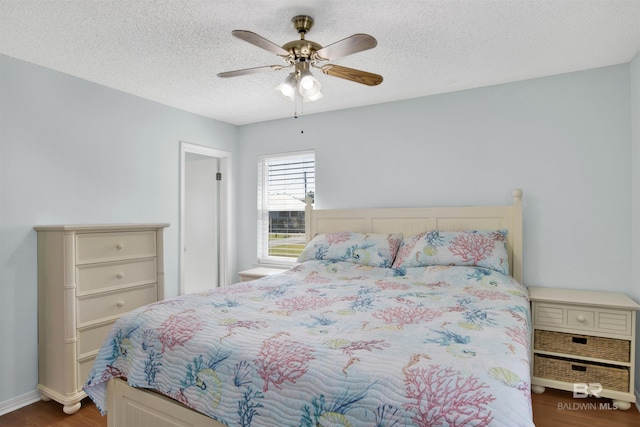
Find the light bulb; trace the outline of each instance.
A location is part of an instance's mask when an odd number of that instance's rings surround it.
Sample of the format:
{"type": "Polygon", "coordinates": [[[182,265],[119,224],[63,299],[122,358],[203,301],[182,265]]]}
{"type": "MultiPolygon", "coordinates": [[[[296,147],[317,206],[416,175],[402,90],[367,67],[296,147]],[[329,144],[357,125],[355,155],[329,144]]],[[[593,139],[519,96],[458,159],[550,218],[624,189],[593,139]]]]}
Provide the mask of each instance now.
{"type": "Polygon", "coordinates": [[[282,83],[275,88],[275,90],[288,99],[293,101],[295,93],[296,87],[296,77],[295,73],[290,73],[287,77],[282,83]]]}
{"type": "Polygon", "coordinates": [[[302,96],[304,102],[312,102],[322,98],[321,86],[318,80],[314,78],[310,71],[305,70],[300,73],[300,83],[298,88],[299,92],[302,96]]]}
{"type": "Polygon", "coordinates": [[[301,85],[303,89],[307,90],[312,88],[313,87],[315,78],[312,75],[308,74],[310,75],[306,75],[301,79],[300,84],[301,85]]]}

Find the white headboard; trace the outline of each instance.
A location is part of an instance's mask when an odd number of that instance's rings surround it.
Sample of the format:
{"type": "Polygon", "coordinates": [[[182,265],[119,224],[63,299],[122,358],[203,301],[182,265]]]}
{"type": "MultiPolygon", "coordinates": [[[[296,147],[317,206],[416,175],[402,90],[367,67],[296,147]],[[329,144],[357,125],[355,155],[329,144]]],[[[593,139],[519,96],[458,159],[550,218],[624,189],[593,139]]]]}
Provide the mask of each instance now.
{"type": "Polygon", "coordinates": [[[306,239],[308,243],[316,234],[344,231],[387,234],[392,233],[402,233],[406,237],[436,229],[443,231],[486,230],[508,229],[507,248],[509,256],[510,274],[522,283],[522,251],[523,245],[522,222],[522,190],[517,189],[512,192],[513,200],[512,205],[500,206],[439,207],[423,208],[384,208],[362,209],[336,209],[314,210],[308,198],[305,215],[306,239]]]}

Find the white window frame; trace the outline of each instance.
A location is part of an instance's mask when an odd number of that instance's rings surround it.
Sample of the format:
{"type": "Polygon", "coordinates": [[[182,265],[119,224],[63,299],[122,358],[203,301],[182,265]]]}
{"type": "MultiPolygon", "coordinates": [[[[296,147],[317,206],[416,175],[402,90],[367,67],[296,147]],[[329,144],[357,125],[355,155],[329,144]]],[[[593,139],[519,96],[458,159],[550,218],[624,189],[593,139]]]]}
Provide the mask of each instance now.
{"type": "MultiPolygon", "coordinates": [[[[314,165],[314,174],[313,185],[307,189],[307,193],[312,190],[315,195],[315,150],[299,151],[259,156],[257,169],[258,173],[258,192],[257,203],[258,207],[257,218],[257,262],[261,265],[288,266],[293,265],[297,259],[292,257],[276,256],[269,255],[269,220],[268,191],[269,176],[268,163],[272,161],[294,159],[299,159],[313,157],[314,165]]],[[[302,212],[304,212],[304,204],[302,204],[302,212]]],[[[303,242],[304,240],[304,229],[303,231],[303,242]]],[[[302,195],[298,194],[297,199],[302,195]]]]}

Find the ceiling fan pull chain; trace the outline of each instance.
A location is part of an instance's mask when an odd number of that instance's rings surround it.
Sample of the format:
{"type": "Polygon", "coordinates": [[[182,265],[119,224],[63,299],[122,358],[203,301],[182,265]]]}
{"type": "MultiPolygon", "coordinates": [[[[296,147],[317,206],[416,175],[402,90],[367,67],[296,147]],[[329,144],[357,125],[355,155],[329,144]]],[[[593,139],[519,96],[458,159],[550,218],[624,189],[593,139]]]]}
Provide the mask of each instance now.
{"type": "Polygon", "coordinates": [[[300,133],[303,134],[304,134],[304,122],[302,108],[301,106],[301,111],[300,120],[301,118],[300,125],[300,129],[301,129],[300,133]]]}
{"type": "Polygon", "coordinates": [[[294,96],[294,118],[297,119],[298,117],[298,102],[300,98],[297,93],[294,96]]]}
{"type": "Polygon", "coordinates": [[[303,101],[301,96],[296,96],[294,100],[294,118],[296,119],[300,118],[301,120],[300,125],[301,123],[301,132],[299,133],[303,134],[304,133],[303,122],[302,120],[303,116],[303,101]],[[298,114],[298,104],[300,107],[300,114],[298,114]]]}

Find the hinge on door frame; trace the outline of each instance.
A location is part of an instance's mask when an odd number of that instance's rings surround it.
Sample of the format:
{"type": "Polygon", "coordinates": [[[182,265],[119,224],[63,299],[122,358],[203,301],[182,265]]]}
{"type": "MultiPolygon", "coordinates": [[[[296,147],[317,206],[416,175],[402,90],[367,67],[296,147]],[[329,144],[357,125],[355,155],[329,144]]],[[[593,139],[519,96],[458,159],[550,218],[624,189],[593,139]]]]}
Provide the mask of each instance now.
{"type": "Polygon", "coordinates": [[[217,172],[216,175],[216,179],[217,181],[221,181],[222,179],[222,174],[219,172],[217,172]]]}

